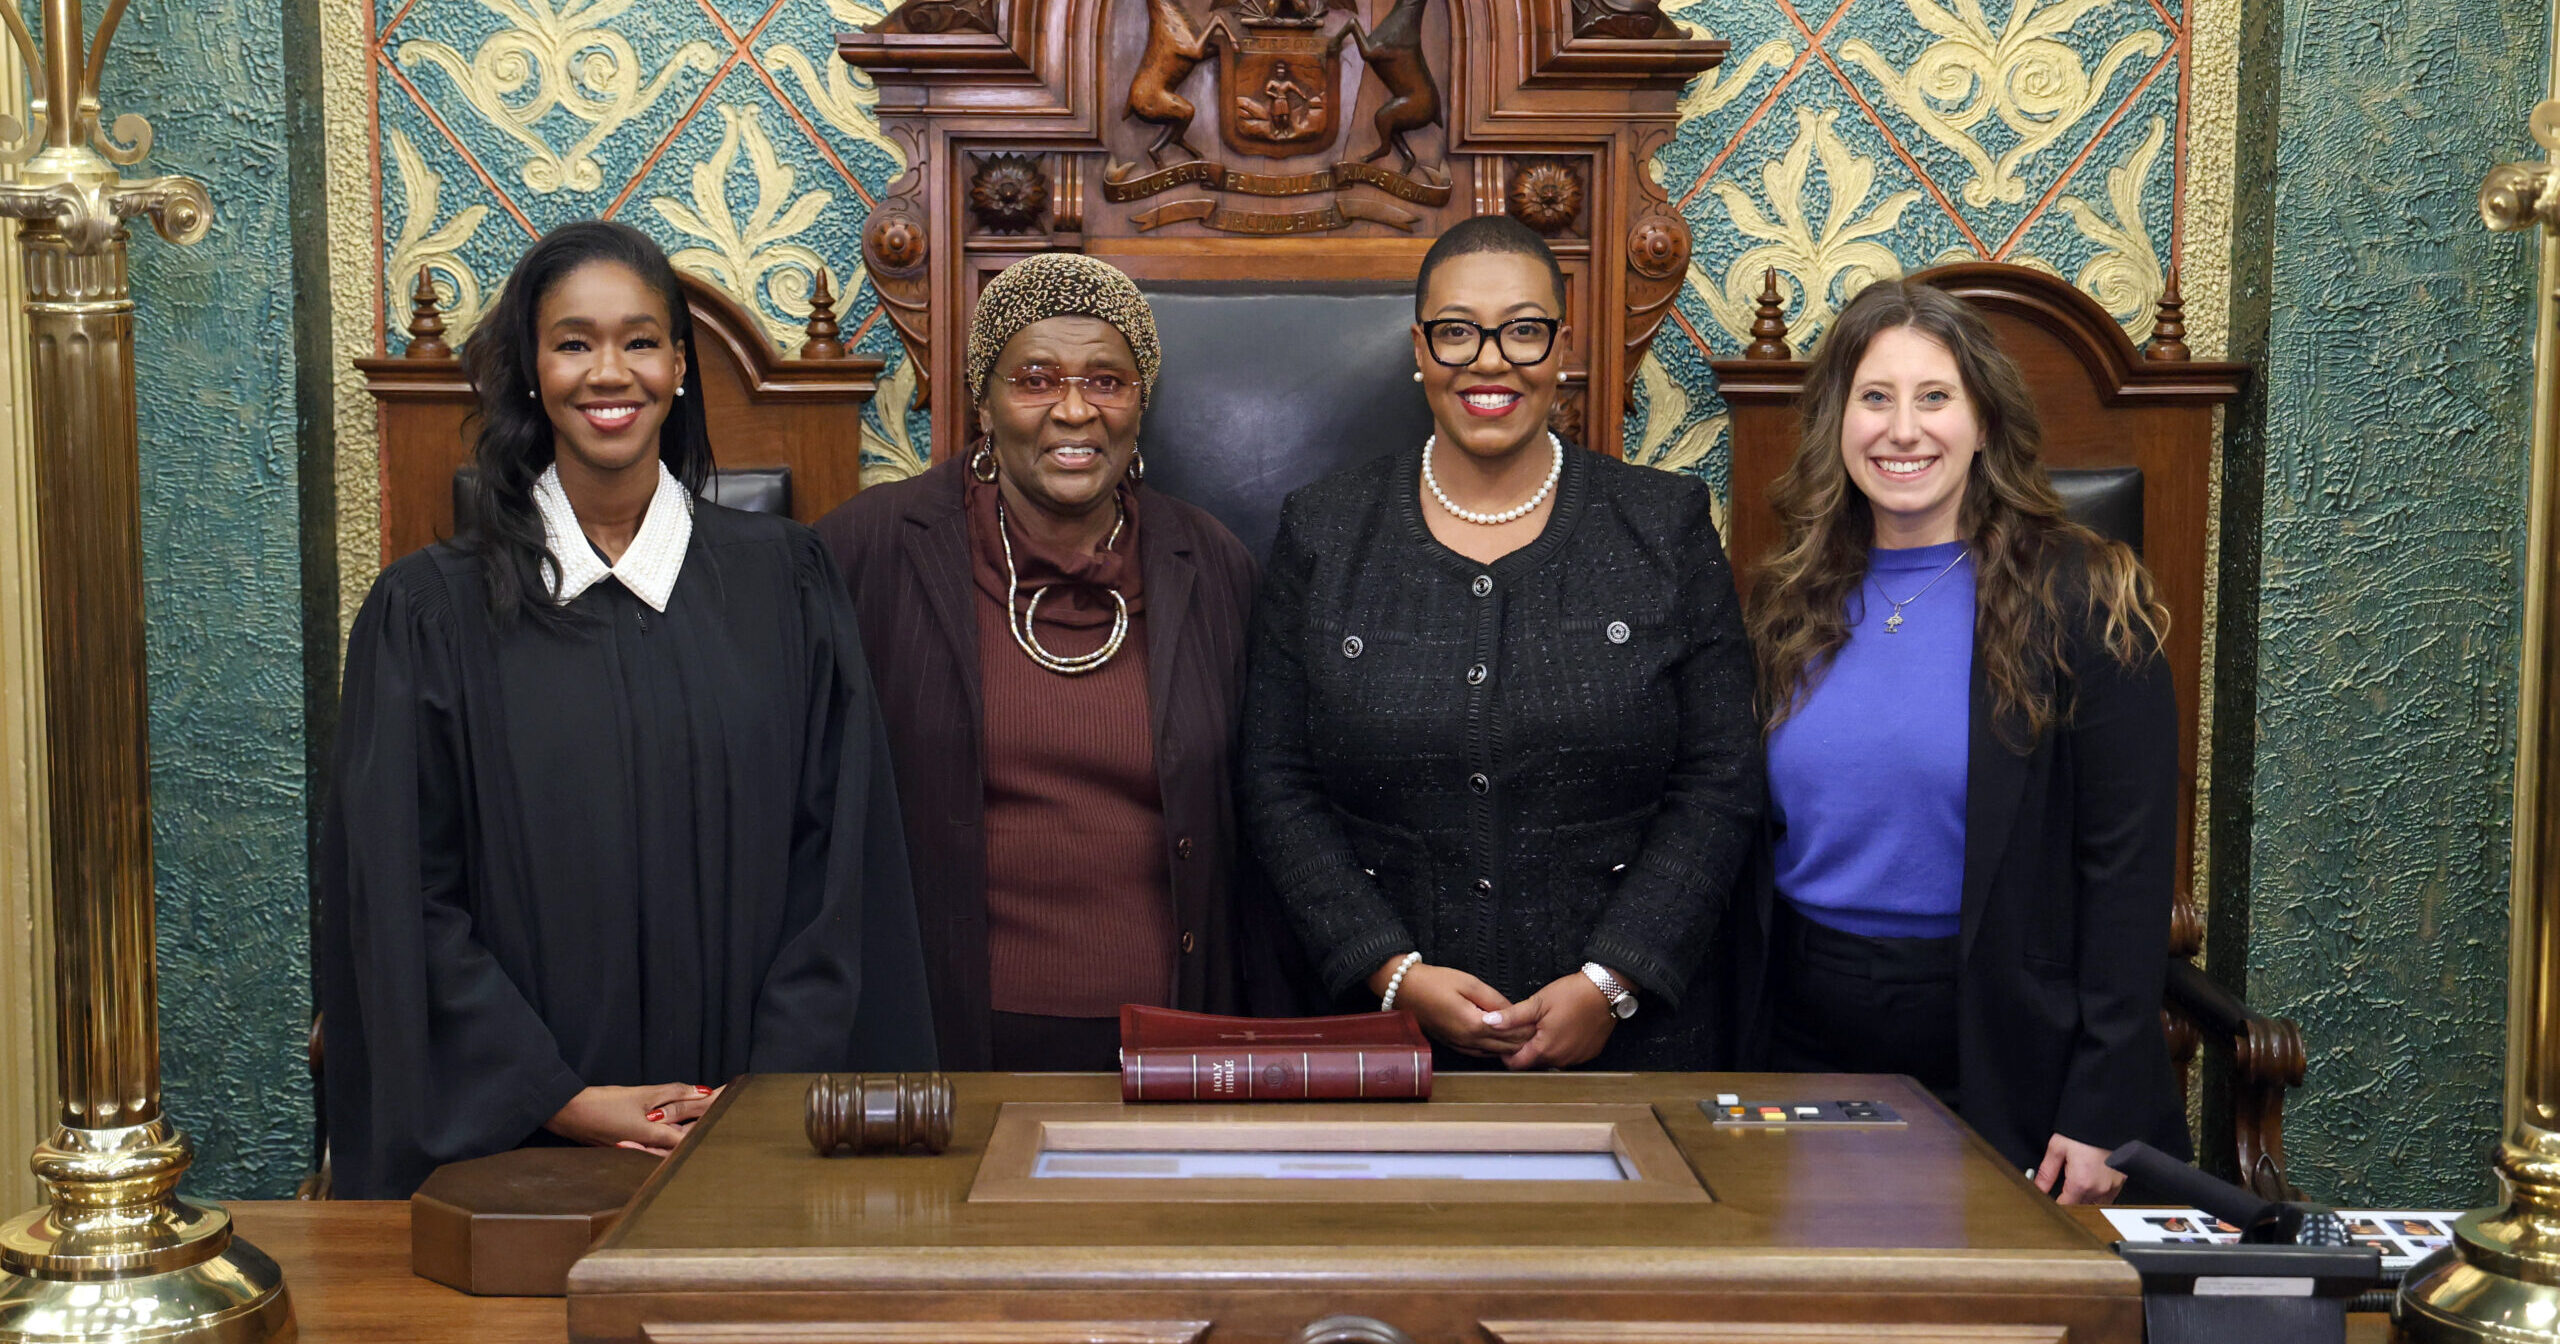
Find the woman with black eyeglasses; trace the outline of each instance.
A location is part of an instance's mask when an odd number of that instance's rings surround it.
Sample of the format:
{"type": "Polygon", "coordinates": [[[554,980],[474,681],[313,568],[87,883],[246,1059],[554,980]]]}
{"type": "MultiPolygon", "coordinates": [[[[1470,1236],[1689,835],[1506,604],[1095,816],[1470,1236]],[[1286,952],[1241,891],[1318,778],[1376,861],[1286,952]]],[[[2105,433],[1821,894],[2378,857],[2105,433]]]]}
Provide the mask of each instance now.
{"type": "Polygon", "coordinates": [[[1256,609],[1240,783],[1249,837],[1329,991],[1349,1005],[1411,1011],[1435,1042],[1442,1067],[1705,1069],[1724,1062],[1710,951],[1760,813],[1763,780],[1752,707],[1753,665],[1705,484],[1572,449],[1546,429],[1563,365],[1563,274],[1542,239],[1507,216],[1480,216],[1453,227],[1430,248],[1416,282],[1415,365],[1437,432],[1290,497],[1256,609]]]}
{"type": "Polygon", "coordinates": [[[1138,1003],[1234,1014],[1249,1009],[1235,932],[1237,829],[1231,795],[1233,729],[1244,677],[1244,627],[1254,583],[1250,554],[1209,514],[1142,484],[1136,439],[1160,360],[1153,314],[1130,278],[1107,263],[1074,253],[1042,253],[1003,270],[979,296],[966,351],[979,437],[916,478],[865,490],[818,524],[850,587],[885,714],[900,790],[943,1067],[972,1070],[1117,1070],[1118,1007],[1138,1003]]]}

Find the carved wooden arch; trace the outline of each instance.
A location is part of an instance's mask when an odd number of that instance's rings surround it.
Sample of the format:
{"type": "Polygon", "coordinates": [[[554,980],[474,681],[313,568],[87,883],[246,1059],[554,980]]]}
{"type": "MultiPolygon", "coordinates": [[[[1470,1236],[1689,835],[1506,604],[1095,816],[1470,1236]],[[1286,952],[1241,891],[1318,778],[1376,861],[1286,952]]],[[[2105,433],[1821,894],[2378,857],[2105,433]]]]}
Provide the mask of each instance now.
{"type": "Polygon", "coordinates": [[[1409,279],[1433,236],[1468,215],[1508,212],[1547,236],[1568,273],[1566,379],[1558,426],[1596,450],[1617,454],[1633,372],[1683,282],[1690,232],[1646,167],[1673,131],[1685,82],[1723,59],[1726,43],[1692,36],[1662,16],[1655,0],[911,0],[866,30],[839,36],[839,55],[878,81],[880,120],[911,164],[866,226],[864,256],[888,316],[919,367],[938,445],[964,441],[960,344],[984,278],[1030,252],[1074,249],[1109,259],[1144,282],[1198,279],[1391,283],[1409,279]],[[1437,99],[1427,118],[1414,92],[1425,78],[1437,99]]]}
{"type": "MultiPolygon", "coordinates": [[[[872,395],[882,361],[845,353],[832,311],[832,298],[821,288],[798,357],[777,355],[762,326],[728,295],[694,276],[679,274],[695,324],[695,348],[717,466],[724,471],[788,468],[791,473],[791,513],[809,523],[859,489],[861,407],[872,395]]],[[[355,360],[378,404],[380,428],[381,559],[384,563],[452,535],[454,471],[470,458],[469,416],[477,399],[445,337],[431,288],[422,278],[410,324],[412,341],[403,357],[355,360]]]]}

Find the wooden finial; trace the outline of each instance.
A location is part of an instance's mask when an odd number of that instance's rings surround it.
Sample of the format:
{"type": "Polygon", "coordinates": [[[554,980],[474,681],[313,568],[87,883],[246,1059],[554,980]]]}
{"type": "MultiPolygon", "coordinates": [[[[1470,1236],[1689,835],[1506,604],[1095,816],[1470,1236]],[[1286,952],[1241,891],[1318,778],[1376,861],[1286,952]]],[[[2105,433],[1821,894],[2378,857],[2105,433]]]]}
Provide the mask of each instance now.
{"type": "Polygon", "coordinates": [[[811,299],[812,311],[805,328],[807,339],[799,352],[799,357],[806,360],[831,360],[844,358],[847,352],[839,337],[839,327],[834,314],[834,301],[827,272],[823,267],[816,271],[811,299]]]}
{"type": "Polygon", "coordinates": [[[1751,333],[1754,338],[1742,353],[1745,359],[1782,361],[1793,358],[1787,342],[1788,329],[1783,314],[1783,307],[1774,266],[1764,272],[1764,288],[1760,296],[1751,333]]]}
{"type": "Polygon", "coordinates": [[[408,324],[410,339],[404,357],[412,359],[449,359],[454,352],[444,339],[445,323],[438,309],[436,289],[428,268],[421,265],[413,292],[413,313],[408,324]]]}
{"type": "Polygon", "coordinates": [[[2164,292],[2160,300],[2152,336],[2145,348],[2146,360],[2162,362],[2184,362],[2190,360],[2190,352],[2184,341],[2183,304],[2177,269],[2173,264],[2168,273],[2164,292]]]}

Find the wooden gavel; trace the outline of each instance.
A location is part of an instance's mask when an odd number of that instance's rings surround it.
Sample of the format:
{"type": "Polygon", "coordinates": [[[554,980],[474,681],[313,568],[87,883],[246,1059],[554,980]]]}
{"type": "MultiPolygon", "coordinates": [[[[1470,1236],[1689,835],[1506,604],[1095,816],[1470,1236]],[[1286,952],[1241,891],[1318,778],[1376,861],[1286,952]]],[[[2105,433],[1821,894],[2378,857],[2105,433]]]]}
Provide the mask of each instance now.
{"type": "Polygon", "coordinates": [[[822,1157],[847,1152],[857,1155],[917,1151],[939,1154],[948,1146],[952,1134],[953,1088],[944,1073],[819,1074],[809,1087],[805,1129],[815,1152],[822,1157]]]}

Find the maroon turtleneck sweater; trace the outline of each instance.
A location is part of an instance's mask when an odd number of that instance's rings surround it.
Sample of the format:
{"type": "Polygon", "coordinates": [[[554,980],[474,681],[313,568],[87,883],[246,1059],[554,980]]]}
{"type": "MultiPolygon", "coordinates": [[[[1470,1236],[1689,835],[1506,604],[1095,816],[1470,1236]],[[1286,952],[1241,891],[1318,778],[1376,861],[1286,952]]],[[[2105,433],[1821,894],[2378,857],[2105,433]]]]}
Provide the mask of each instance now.
{"type": "Polygon", "coordinates": [[[1017,643],[1007,623],[1007,575],[997,530],[996,487],[971,480],[967,489],[984,712],[988,938],[994,1011],[1066,1017],[1113,1017],[1122,1003],[1171,1004],[1177,954],[1161,802],[1154,757],[1135,501],[1124,492],[1125,525],[1109,551],[1076,557],[1031,546],[1009,510],[1007,520],[1022,611],[1033,591],[1046,587],[1037,615],[1038,643],[1051,653],[1070,657],[1100,648],[1116,614],[1109,590],[1116,587],[1131,606],[1130,627],[1115,657],[1094,672],[1064,676],[1037,664],[1017,643]]]}

